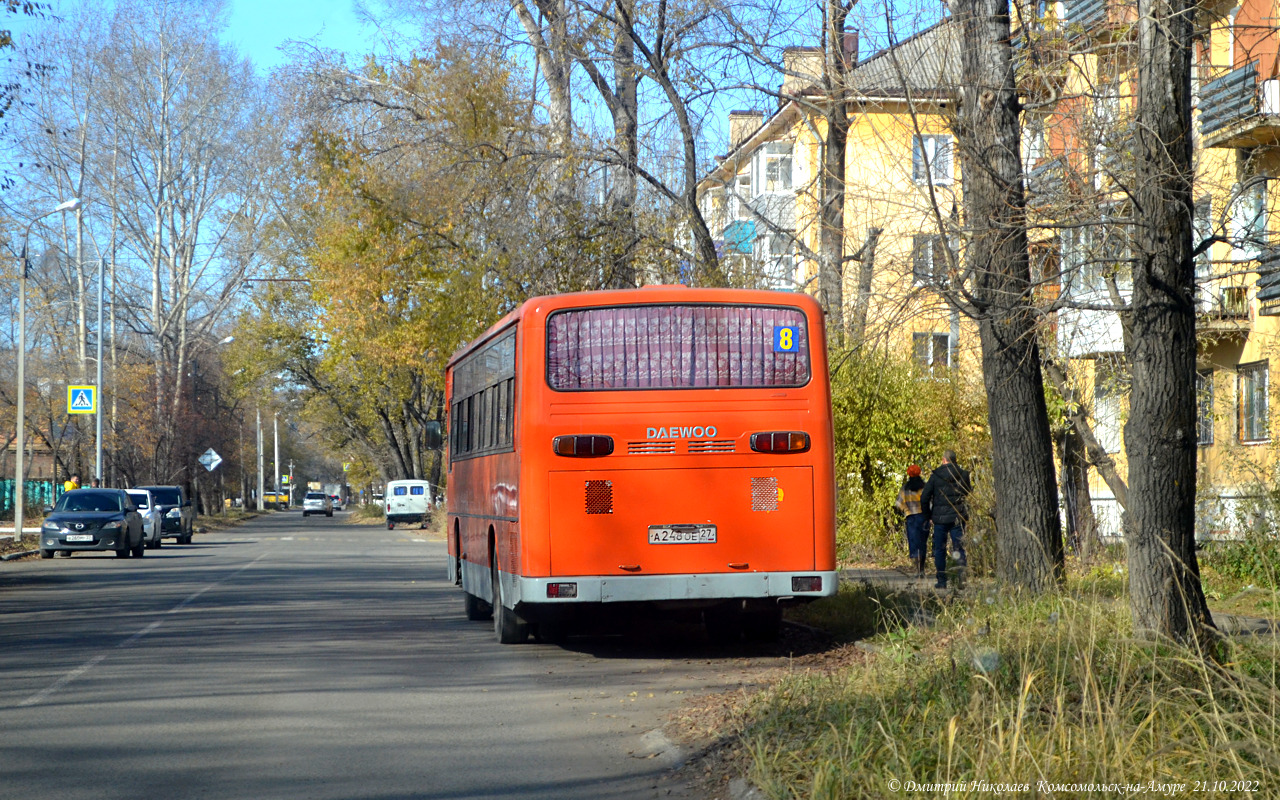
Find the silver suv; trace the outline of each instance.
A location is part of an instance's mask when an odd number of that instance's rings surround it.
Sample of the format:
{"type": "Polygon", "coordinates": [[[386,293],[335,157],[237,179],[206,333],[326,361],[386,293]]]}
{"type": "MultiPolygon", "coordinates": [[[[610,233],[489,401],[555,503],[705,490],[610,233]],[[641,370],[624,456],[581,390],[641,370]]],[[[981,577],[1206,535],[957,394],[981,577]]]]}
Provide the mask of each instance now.
{"type": "Polygon", "coordinates": [[[318,514],[322,513],[329,517],[333,517],[333,509],[331,497],[321,492],[308,492],[304,498],[302,506],[303,514],[304,518],[312,514],[318,514]]]}
{"type": "Polygon", "coordinates": [[[183,486],[173,485],[138,486],[134,489],[150,491],[154,499],[155,513],[159,515],[161,522],[161,534],[163,538],[174,538],[178,544],[190,544],[192,540],[195,512],[183,486]]]}

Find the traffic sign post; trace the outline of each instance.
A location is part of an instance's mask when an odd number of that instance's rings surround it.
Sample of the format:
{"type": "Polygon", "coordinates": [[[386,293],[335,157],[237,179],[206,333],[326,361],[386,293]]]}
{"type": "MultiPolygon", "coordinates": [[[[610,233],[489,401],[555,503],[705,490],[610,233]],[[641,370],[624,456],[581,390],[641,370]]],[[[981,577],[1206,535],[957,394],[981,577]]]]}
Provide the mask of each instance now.
{"type": "Polygon", "coordinates": [[[92,385],[68,385],[67,390],[67,413],[72,414],[97,414],[97,387],[92,385]]]}

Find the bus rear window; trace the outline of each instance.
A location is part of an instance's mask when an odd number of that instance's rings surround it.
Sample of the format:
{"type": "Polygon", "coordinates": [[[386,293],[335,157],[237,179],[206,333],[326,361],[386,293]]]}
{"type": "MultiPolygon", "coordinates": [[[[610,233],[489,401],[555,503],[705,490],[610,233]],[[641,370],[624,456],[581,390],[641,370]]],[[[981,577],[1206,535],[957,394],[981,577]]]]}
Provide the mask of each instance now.
{"type": "Polygon", "coordinates": [[[801,309],[769,306],[657,305],[565,310],[551,315],[547,323],[547,371],[550,388],[563,391],[719,387],[792,387],[804,385],[810,378],[806,319],[801,309]]]}

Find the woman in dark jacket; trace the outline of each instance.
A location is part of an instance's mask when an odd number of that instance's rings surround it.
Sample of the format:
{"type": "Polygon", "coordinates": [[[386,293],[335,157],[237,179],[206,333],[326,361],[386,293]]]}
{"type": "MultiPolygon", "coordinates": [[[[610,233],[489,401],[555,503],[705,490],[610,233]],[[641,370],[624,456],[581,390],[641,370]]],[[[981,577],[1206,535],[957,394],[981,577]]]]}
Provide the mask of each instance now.
{"type": "Polygon", "coordinates": [[[921,468],[917,465],[913,464],[908,467],[906,479],[898,495],[896,508],[905,515],[905,525],[910,557],[917,570],[917,578],[923,577],[927,550],[928,520],[921,504],[921,494],[926,482],[921,478],[921,468]]]}

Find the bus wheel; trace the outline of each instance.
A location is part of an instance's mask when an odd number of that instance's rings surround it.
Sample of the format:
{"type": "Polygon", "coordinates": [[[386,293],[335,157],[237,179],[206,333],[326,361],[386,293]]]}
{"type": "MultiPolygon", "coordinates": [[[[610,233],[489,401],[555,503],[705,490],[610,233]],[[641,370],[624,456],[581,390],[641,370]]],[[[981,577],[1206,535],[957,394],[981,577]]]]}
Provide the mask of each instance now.
{"type": "Polygon", "coordinates": [[[464,592],[464,607],[466,618],[470,621],[481,621],[489,619],[493,612],[491,605],[478,597],[468,592],[464,592]]]}
{"type": "Polygon", "coordinates": [[[528,639],[530,626],[511,609],[507,607],[502,591],[502,587],[496,563],[492,566],[493,599],[494,597],[493,612],[495,633],[499,642],[503,644],[518,644],[523,643],[528,639]]]}

